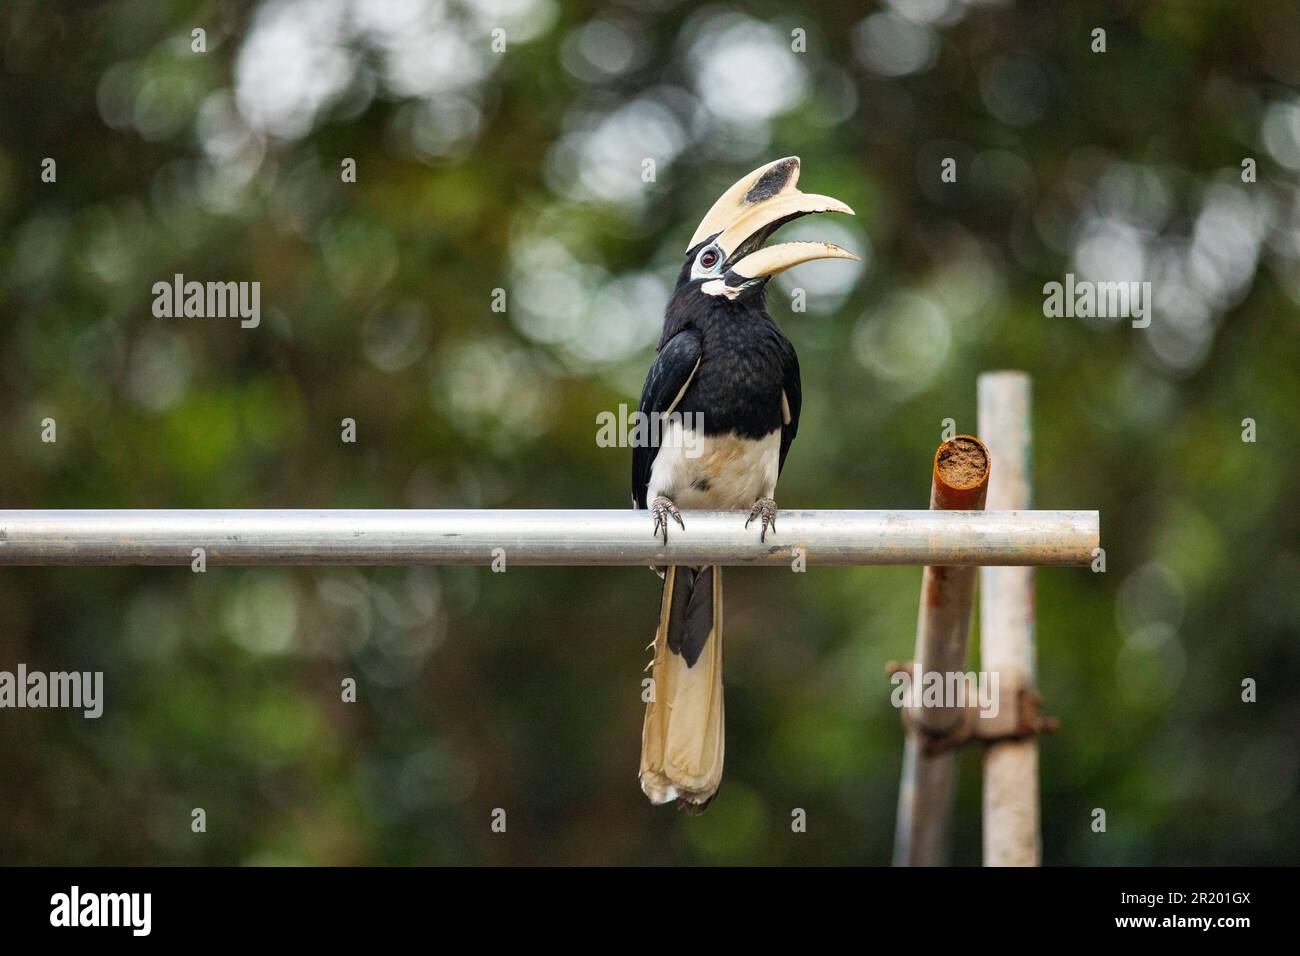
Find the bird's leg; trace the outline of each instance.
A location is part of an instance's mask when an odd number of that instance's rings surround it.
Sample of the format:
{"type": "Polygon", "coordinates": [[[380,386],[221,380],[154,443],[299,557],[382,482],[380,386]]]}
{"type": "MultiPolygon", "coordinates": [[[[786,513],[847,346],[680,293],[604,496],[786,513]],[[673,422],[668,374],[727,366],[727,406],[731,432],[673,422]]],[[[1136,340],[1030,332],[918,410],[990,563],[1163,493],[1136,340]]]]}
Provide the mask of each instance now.
{"type": "Polygon", "coordinates": [[[651,512],[654,519],[654,528],[652,533],[657,536],[662,535],[663,543],[667,545],[668,535],[668,521],[669,515],[684,531],[684,523],[680,511],[672,501],[663,496],[657,496],[651,504],[651,512]]]}
{"type": "Polygon", "coordinates": [[[761,518],[761,528],[760,541],[764,543],[767,530],[776,530],[777,505],[773,498],[768,497],[757,500],[752,507],[746,525],[746,529],[757,518],[761,518]]]}

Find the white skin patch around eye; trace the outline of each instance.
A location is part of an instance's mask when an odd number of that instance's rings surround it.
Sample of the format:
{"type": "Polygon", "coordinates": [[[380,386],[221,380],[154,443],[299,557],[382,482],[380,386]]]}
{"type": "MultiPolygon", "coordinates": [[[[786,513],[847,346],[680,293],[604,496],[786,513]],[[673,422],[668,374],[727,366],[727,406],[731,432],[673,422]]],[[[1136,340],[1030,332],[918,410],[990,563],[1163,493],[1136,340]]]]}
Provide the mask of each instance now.
{"type": "Polygon", "coordinates": [[[697,256],[692,268],[691,279],[698,279],[717,274],[720,270],[724,258],[717,247],[710,246],[700,252],[697,256]],[[711,263],[707,265],[704,263],[712,257],[711,263]]]}

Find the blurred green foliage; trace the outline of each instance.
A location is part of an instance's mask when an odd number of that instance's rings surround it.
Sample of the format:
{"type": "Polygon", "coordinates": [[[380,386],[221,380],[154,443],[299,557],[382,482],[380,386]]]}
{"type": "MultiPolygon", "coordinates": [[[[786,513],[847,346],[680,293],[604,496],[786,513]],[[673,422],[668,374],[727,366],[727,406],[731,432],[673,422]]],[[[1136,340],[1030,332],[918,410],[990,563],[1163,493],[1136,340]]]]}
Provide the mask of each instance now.
{"type": "MultiPolygon", "coordinates": [[[[800,350],[805,416],[777,497],[787,508],[923,507],[943,419],[973,432],[976,374],[1006,366],[1034,375],[1037,506],[1101,510],[1108,569],[1038,572],[1039,682],[1063,728],[1042,747],[1043,844],[1047,863],[1296,863],[1300,846],[1300,688],[1296,421],[1300,402],[1300,7],[1269,2],[978,4],[949,0],[711,5],[538,0],[3,3],[0,22],[0,507],[624,507],[630,453],[595,447],[596,414],[636,400],[684,244],[713,198],[739,175],[776,156],[801,155],[804,187],[849,201],[855,221],[799,223],[785,234],[834,239],[864,255],[856,273],[810,265],[773,285],[769,306],[800,350]],[[1158,305],[1151,328],[1042,315],[1043,284],[1065,275],[1152,280],[1158,305]],[[151,286],[173,277],[262,283],[262,322],[153,318],[151,286]],[[943,158],[957,159],[958,182],[940,182],[943,158]],[[57,420],[58,443],[39,440],[44,417],[57,420]],[[1242,679],[1258,681],[1258,703],[1241,702],[1242,679]],[[346,417],[359,423],[356,445],[338,437],[346,417]],[[1107,833],[1090,832],[1094,807],[1107,810],[1107,833]],[[808,311],[791,312],[794,288],[807,290],[808,311]]],[[[728,572],[728,765],[720,798],[698,819],[649,806],[637,787],[641,672],[659,598],[656,580],[642,569],[234,569],[4,569],[0,574],[0,668],[104,669],[107,703],[98,722],[60,711],[0,712],[0,863],[885,863],[889,858],[902,742],[883,664],[911,654],[920,569],[813,569],[801,576],[748,568],[728,572]],[[207,810],[208,833],[190,833],[191,808],[207,810]],[[340,702],[341,679],[358,680],[358,703],[340,702]],[[790,833],[794,807],[808,810],[808,833],[790,833]],[[508,810],[508,833],[488,829],[494,807],[508,810]]],[[[955,860],[979,861],[978,753],[966,753],[957,808],[955,860]]]]}

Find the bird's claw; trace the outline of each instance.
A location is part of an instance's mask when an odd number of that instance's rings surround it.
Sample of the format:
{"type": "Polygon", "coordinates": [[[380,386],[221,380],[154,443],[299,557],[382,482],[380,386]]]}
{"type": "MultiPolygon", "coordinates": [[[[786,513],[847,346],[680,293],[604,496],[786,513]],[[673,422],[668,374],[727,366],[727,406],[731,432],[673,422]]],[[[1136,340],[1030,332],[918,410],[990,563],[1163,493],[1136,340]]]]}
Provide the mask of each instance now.
{"type": "Polygon", "coordinates": [[[760,541],[765,543],[765,537],[768,530],[776,531],[777,505],[773,498],[763,498],[756,501],[752,507],[745,528],[749,527],[753,520],[761,517],[761,528],[760,541]]]}
{"type": "Polygon", "coordinates": [[[662,536],[663,542],[666,546],[668,539],[668,521],[669,515],[684,531],[684,523],[680,512],[673,502],[665,497],[659,496],[652,502],[651,511],[654,521],[653,533],[656,536],[662,536]]]}

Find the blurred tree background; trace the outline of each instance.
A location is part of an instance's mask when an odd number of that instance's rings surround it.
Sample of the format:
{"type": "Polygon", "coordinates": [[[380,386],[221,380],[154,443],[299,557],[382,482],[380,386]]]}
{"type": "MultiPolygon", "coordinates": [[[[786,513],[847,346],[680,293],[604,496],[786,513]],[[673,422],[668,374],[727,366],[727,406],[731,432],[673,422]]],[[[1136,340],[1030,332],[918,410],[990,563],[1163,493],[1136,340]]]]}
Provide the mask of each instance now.
{"type": "MultiPolygon", "coordinates": [[[[628,504],[629,451],[596,447],[596,415],[636,401],[687,238],[713,199],[738,176],[776,156],[801,155],[804,187],[849,201],[858,217],[798,222],[781,235],[835,240],[863,255],[861,264],[810,264],[774,282],[768,303],[800,351],[805,417],[777,497],[788,508],[925,508],[932,455],[945,417],[973,432],[977,373],[1008,366],[1034,375],[1037,506],[1101,509],[1108,568],[1039,571],[1039,682],[1062,727],[1042,748],[1044,855],[1047,863],[1294,863],[1300,855],[1299,523],[1293,485],[1300,390],[1300,6],[1258,0],[1026,4],[949,1],[688,4],[671,0],[273,0],[246,2],[4,0],[0,19],[0,507],[618,508],[628,504]],[[1043,285],[1064,276],[1153,282],[1153,323],[1043,316],[1043,285]],[[179,272],[188,279],[261,282],[262,323],[153,317],[151,287],[179,272]],[[43,418],[57,420],[57,444],[40,441],[43,418]],[[1243,679],[1258,681],[1258,703],[1241,702],[1243,679]],[[940,181],[943,158],[956,158],[957,183],[940,181]],[[1107,810],[1107,833],[1090,832],[1095,807],[1107,810]]],[[[99,721],[63,711],[0,711],[0,863],[887,863],[903,743],[883,664],[912,653],[919,568],[728,571],[728,766],[719,799],[698,819],[649,806],[636,785],[645,651],[658,607],[658,582],[644,569],[237,569],[2,569],[0,668],[104,670],[106,705],[99,721]],[[340,680],[357,678],[358,703],[340,702],[340,680]],[[791,833],[792,808],[808,810],[808,833],[791,833]],[[508,833],[488,829],[494,807],[508,810],[508,833]],[[207,810],[207,834],[190,832],[193,807],[207,810]]],[[[956,861],[979,862],[978,752],[966,752],[956,814],[956,861]]]]}

